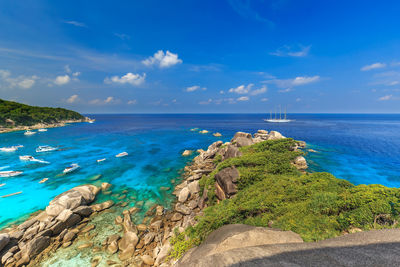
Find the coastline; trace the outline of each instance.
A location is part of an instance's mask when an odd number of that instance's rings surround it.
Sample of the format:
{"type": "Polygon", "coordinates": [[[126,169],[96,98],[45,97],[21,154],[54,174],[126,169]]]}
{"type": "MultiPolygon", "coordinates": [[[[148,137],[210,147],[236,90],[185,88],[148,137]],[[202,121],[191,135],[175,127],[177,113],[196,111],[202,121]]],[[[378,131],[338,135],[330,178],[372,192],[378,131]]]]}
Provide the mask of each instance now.
{"type": "Polygon", "coordinates": [[[12,132],[19,131],[36,130],[42,128],[50,128],[63,127],[67,125],[67,124],[74,123],[88,122],[93,121],[93,120],[88,117],[85,117],[85,119],[79,120],[66,120],[60,121],[56,123],[47,124],[43,123],[39,123],[34,125],[28,126],[18,126],[10,128],[8,127],[0,127],[0,134],[12,132]]]}
{"type": "MultiPolygon", "coordinates": [[[[57,261],[67,263],[71,260],[80,260],[74,265],[118,265],[171,266],[176,264],[180,266],[187,266],[192,264],[191,260],[201,261],[195,252],[198,245],[201,250],[203,238],[194,237],[190,233],[206,220],[210,211],[222,203],[226,204],[240,196],[244,189],[239,182],[243,169],[228,165],[233,161],[240,166],[240,161],[250,150],[276,145],[273,156],[279,156],[278,148],[291,155],[287,166],[298,172],[296,179],[307,178],[301,183],[312,181],[313,175],[306,172],[308,165],[300,151],[306,146],[305,142],[298,141],[282,136],[279,132],[260,130],[254,134],[237,132],[230,142],[215,141],[205,150],[199,149],[196,156],[184,167],[183,174],[172,182],[173,188],[159,188],[175,200],[169,205],[135,199],[135,193],[128,190],[115,190],[111,184],[101,181],[101,175],[95,177],[93,184],[75,187],[54,198],[45,210],[36,212],[24,223],[0,230],[0,241],[3,239],[4,249],[0,247],[0,261],[6,266],[50,266],[57,261]],[[113,200],[104,201],[104,196],[114,196],[113,200]]],[[[269,237],[273,233],[280,243],[292,241],[302,243],[305,238],[300,233],[286,229],[277,232],[274,222],[269,223],[262,228],[262,233],[269,237]]],[[[248,226],[240,228],[239,234],[247,234],[245,238],[247,243],[240,242],[236,247],[270,244],[267,237],[259,241],[260,227],[248,226]]],[[[373,223],[384,226],[393,219],[383,216],[378,216],[373,223]]],[[[352,226],[336,235],[344,235],[365,230],[352,226]]],[[[335,182],[350,188],[350,184],[332,176],[335,182]]],[[[219,225],[224,233],[224,225],[238,222],[229,220],[219,225]]],[[[231,246],[229,238],[220,243],[231,246]]],[[[181,156],[189,156],[191,151],[185,150],[181,156]]],[[[217,228],[207,229],[206,237],[217,228]]],[[[377,190],[379,194],[384,187],[378,186],[377,190]]],[[[321,174],[323,178],[329,174],[321,174]]]]}

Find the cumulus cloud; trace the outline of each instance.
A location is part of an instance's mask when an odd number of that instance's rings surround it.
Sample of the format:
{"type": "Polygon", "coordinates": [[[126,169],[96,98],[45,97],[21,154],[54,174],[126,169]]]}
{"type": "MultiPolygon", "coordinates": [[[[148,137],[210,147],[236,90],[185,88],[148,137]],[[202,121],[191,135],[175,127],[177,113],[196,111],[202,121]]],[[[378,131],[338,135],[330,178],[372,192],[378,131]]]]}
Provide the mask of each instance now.
{"type": "Polygon", "coordinates": [[[134,100],[130,100],[126,103],[129,105],[133,105],[137,104],[137,100],[135,98],[134,100]]]}
{"type": "Polygon", "coordinates": [[[387,64],[378,62],[376,63],[375,63],[368,65],[362,67],[361,70],[362,71],[369,71],[371,70],[385,68],[387,64]]]}
{"type": "Polygon", "coordinates": [[[243,96],[238,98],[237,97],[237,101],[248,101],[249,99],[249,97],[247,96],[243,96]]]}
{"type": "Polygon", "coordinates": [[[110,84],[114,83],[123,84],[129,84],[134,86],[138,86],[144,83],[145,82],[146,74],[146,73],[141,74],[143,75],[138,74],[134,74],[129,72],[125,75],[120,77],[118,76],[114,76],[110,78],[106,77],[104,81],[105,83],[110,84]]]}
{"type": "Polygon", "coordinates": [[[267,86],[265,86],[265,85],[258,89],[253,89],[254,85],[254,84],[251,83],[246,86],[247,85],[241,85],[235,88],[231,88],[228,92],[232,93],[241,94],[258,95],[267,92],[267,86]]]}
{"type": "Polygon", "coordinates": [[[381,101],[385,101],[390,100],[393,98],[393,95],[386,95],[381,97],[377,100],[381,101]]]}
{"type": "Polygon", "coordinates": [[[206,89],[205,87],[201,88],[200,86],[196,85],[195,86],[187,87],[185,91],[188,92],[193,92],[201,89],[202,90],[206,90],[206,89]]]}
{"type": "Polygon", "coordinates": [[[312,45],[306,46],[300,45],[293,47],[285,45],[285,46],[278,48],[275,52],[271,52],[270,55],[272,55],[280,57],[303,57],[307,56],[310,50],[311,46],[312,45]]]}
{"type": "Polygon", "coordinates": [[[62,85],[68,84],[71,80],[70,76],[66,74],[67,75],[63,75],[57,76],[55,80],[54,79],[54,84],[61,86],[62,85]]]}
{"type": "Polygon", "coordinates": [[[250,95],[254,95],[252,96],[262,94],[266,92],[267,92],[267,86],[263,85],[265,86],[262,86],[261,88],[253,90],[250,92],[250,95]]]}
{"type": "Polygon", "coordinates": [[[67,102],[68,103],[72,103],[70,104],[77,102],[79,100],[79,96],[76,94],[71,96],[66,100],[67,102]]]}
{"type": "Polygon", "coordinates": [[[273,79],[264,81],[264,83],[271,83],[276,85],[277,87],[287,89],[285,90],[290,91],[292,87],[300,86],[317,82],[321,80],[320,76],[316,75],[314,76],[299,76],[292,79],[273,79]]]}
{"type": "Polygon", "coordinates": [[[15,88],[15,87],[23,89],[28,89],[32,87],[36,82],[39,78],[38,76],[34,75],[30,76],[26,76],[22,75],[16,77],[12,77],[11,72],[7,70],[1,70],[0,68],[0,81],[5,83],[5,86],[11,88],[15,88]]]}
{"type": "Polygon", "coordinates": [[[230,88],[229,91],[230,93],[245,94],[249,93],[251,89],[251,88],[255,85],[251,83],[246,86],[245,85],[241,85],[235,88],[230,88]]]}
{"type": "Polygon", "coordinates": [[[182,60],[178,58],[178,54],[171,53],[170,51],[166,51],[165,54],[163,50],[159,50],[152,56],[142,61],[143,65],[150,66],[155,65],[161,68],[166,68],[174,66],[174,65],[179,64],[183,62],[182,60]]]}
{"type": "Polygon", "coordinates": [[[266,102],[270,99],[266,98],[262,98],[261,100],[262,102],[266,102]]]}
{"type": "Polygon", "coordinates": [[[120,100],[118,99],[113,98],[115,97],[110,96],[103,100],[101,99],[94,99],[90,101],[89,100],[89,104],[96,105],[101,105],[112,104],[116,104],[120,102],[120,100]]]}

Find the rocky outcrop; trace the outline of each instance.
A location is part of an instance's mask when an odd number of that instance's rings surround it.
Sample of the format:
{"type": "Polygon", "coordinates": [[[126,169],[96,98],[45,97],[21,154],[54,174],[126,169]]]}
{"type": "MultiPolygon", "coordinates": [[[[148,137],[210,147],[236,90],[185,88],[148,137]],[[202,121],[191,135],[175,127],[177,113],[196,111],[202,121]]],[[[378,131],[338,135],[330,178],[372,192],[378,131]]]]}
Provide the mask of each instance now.
{"type": "Polygon", "coordinates": [[[69,243],[75,238],[77,231],[70,230],[76,225],[85,217],[90,215],[93,211],[89,204],[95,200],[96,195],[99,191],[98,187],[91,185],[83,185],[71,189],[55,197],[49,204],[46,209],[30,219],[19,225],[12,228],[6,228],[7,234],[0,234],[0,257],[2,266],[19,266],[26,265],[45,249],[53,242],[60,242],[69,243]]]}
{"type": "Polygon", "coordinates": [[[298,170],[303,171],[307,169],[308,167],[308,165],[306,160],[303,156],[299,156],[295,158],[293,164],[298,170]]]}
{"type": "Polygon", "coordinates": [[[7,234],[0,234],[0,253],[4,247],[8,244],[10,240],[10,236],[7,234]]]}
{"type": "Polygon", "coordinates": [[[251,134],[242,132],[237,132],[234,136],[230,142],[238,147],[248,146],[254,144],[253,138],[252,138],[251,134]]]}
{"type": "Polygon", "coordinates": [[[238,170],[234,167],[229,167],[220,171],[216,174],[215,175],[215,179],[218,184],[218,186],[216,189],[218,198],[221,200],[231,197],[237,193],[237,188],[236,184],[239,178],[239,174],[238,170]]]}
{"type": "Polygon", "coordinates": [[[215,231],[198,247],[185,254],[175,266],[195,266],[200,267],[213,266],[217,267],[234,266],[330,266],[398,266],[400,262],[400,256],[394,252],[400,250],[400,229],[376,230],[351,234],[316,242],[301,242],[297,234],[287,231],[279,231],[263,228],[264,233],[259,233],[255,227],[248,226],[226,225],[215,231]]]}

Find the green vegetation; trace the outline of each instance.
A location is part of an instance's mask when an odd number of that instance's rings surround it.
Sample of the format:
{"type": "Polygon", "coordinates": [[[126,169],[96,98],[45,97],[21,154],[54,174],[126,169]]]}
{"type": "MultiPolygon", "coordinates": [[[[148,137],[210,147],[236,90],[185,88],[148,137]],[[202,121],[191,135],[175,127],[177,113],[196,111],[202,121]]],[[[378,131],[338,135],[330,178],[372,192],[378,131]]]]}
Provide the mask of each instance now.
{"type": "Polygon", "coordinates": [[[176,237],[173,243],[174,247],[173,255],[178,258],[189,248],[200,243],[214,230],[226,224],[240,223],[250,225],[279,228],[285,230],[290,230],[299,234],[306,241],[316,241],[337,236],[354,228],[359,228],[363,230],[398,227],[400,208],[400,189],[387,187],[380,185],[361,185],[355,186],[347,181],[339,179],[328,173],[301,174],[290,162],[302,152],[293,151],[294,139],[283,139],[275,141],[267,141],[247,147],[241,149],[243,156],[227,160],[219,163],[215,171],[208,176],[204,176],[201,180],[201,186],[208,189],[209,207],[204,210],[204,215],[199,218],[199,223],[194,227],[188,229],[176,237]],[[234,197],[217,203],[213,187],[215,182],[214,176],[220,169],[235,165],[241,175],[238,184],[239,191],[234,197]]]}
{"type": "Polygon", "coordinates": [[[56,123],[65,120],[81,120],[85,117],[76,112],[60,108],[38,107],[21,104],[16,102],[1,100],[0,98],[0,126],[6,127],[21,126],[30,126],[39,123],[47,123],[45,124],[56,123]]]}

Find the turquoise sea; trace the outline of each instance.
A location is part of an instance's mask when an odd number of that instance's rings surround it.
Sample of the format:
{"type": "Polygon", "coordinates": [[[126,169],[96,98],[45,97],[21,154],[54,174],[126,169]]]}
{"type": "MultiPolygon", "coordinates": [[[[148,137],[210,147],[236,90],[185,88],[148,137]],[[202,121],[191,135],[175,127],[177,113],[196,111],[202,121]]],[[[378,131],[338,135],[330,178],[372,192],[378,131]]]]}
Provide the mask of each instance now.
{"type": "MultiPolygon", "coordinates": [[[[79,184],[110,182],[119,193],[126,189],[133,193],[127,196],[115,195],[107,197],[133,199],[137,202],[144,200],[147,208],[155,203],[166,204],[173,200],[170,193],[173,185],[189,158],[182,157],[181,153],[186,149],[207,148],[208,145],[217,140],[229,141],[236,131],[244,131],[253,133],[259,129],[276,130],[288,137],[306,141],[308,145],[306,151],[311,148],[318,152],[308,152],[306,157],[310,165],[310,171],[328,171],[340,178],[346,179],[356,184],[366,184],[377,183],[392,187],[400,187],[400,115],[295,114],[288,115],[294,122],[283,124],[271,124],[263,122],[264,114],[174,114],[172,115],[88,115],[96,120],[94,124],[78,123],[59,128],[52,128],[31,136],[26,136],[21,132],[0,134],[0,147],[19,145],[24,146],[15,152],[0,152],[0,169],[5,170],[16,170],[25,172],[20,176],[0,179],[0,184],[5,183],[0,189],[0,196],[22,191],[22,194],[6,198],[0,198],[0,228],[24,218],[30,213],[44,208],[53,197],[79,184]],[[51,162],[44,164],[19,161],[19,155],[29,155],[51,162]],[[59,151],[44,153],[36,153],[35,148],[40,145],[59,146],[59,151]],[[78,163],[81,167],[78,171],[62,176],[63,169],[72,163],[78,163]],[[189,129],[196,128],[209,130],[210,134],[201,134],[189,129]],[[129,152],[128,156],[120,158],[114,156],[123,151],[129,152]],[[211,135],[215,132],[220,132],[224,137],[218,138],[211,135]],[[93,181],[93,176],[102,174],[100,179],[93,181]],[[42,178],[48,178],[47,182],[40,184],[42,178]],[[100,163],[95,161],[102,158],[108,159],[100,163]]],[[[101,196],[101,201],[108,196],[101,196]]]]}

